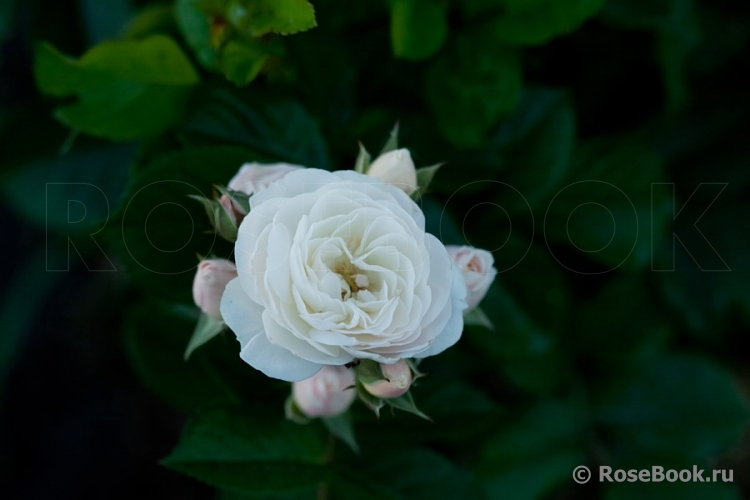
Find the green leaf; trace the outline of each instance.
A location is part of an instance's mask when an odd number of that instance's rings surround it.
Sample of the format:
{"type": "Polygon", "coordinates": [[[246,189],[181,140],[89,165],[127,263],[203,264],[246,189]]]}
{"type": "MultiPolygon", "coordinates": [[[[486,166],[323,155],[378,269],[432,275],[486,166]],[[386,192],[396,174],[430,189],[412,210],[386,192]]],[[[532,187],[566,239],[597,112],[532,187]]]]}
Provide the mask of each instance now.
{"type": "MultiPolygon", "coordinates": [[[[65,155],[54,155],[28,163],[4,178],[0,188],[7,203],[28,222],[40,227],[67,235],[80,235],[74,242],[74,246],[85,240],[90,243],[90,235],[101,228],[108,218],[113,218],[116,207],[126,187],[128,167],[136,158],[136,148],[131,144],[110,144],[75,148],[65,155]]],[[[101,236],[92,236],[100,241],[101,236]]]]}
{"type": "Polygon", "coordinates": [[[142,40],[124,40],[103,43],[93,48],[76,61],[65,56],[49,44],[41,43],[36,46],[35,77],[42,92],[58,97],[77,97],[76,103],[56,107],[55,116],[65,124],[89,134],[114,140],[127,140],[155,135],[170,127],[182,117],[185,104],[193,86],[199,82],[199,76],[179,47],[172,39],[162,35],[155,35],[142,40]]]}
{"type": "Polygon", "coordinates": [[[145,303],[133,307],[126,316],[124,329],[126,353],[135,372],[146,386],[166,401],[181,409],[193,409],[216,404],[238,404],[241,400],[239,394],[212,374],[209,364],[209,353],[202,350],[195,353],[187,363],[182,354],[185,344],[189,337],[194,321],[151,303],[145,303]]]}
{"type": "Polygon", "coordinates": [[[499,425],[501,429],[483,445],[478,470],[486,485],[485,490],[489,498],[506,498],[516,500],[543,498],[558,486],[568,481],[573,468],[586,462],[582,439],[583,433],[583,424],[575,406],[567,402],[549,400],[539,404],[509,423],[499,425]]]}
{"type": "Polygon", "coordinates": [[[750,423],[750,406],[746,397],[730,375],[721,367],[703,358],[673,355],[647,363],[620,387],[610,386],[595,409],[596,418],[599,424],[606,427],[611,436],[610,451],[612,465],[627,463],[639,457],[675,457],[698,464],[717,457],[734,445],[750,423]]]}
{"type": "Polygon", "coordinates": [[[196,255],[228,257],[233,249],[231,245],[215,235],[201,205],[187,198],[190,194],[205,198],[210,198],[212,185],[226,183],[244,162],[257,160],[264,161],[263,157],[244,149],[224,147],[192,149],[171,154],[139,171],[133,180],[118,212],[105,230],[107,239],[117,252],[125,269],[136,284],[149,290],[152,294],[184,303],[192,303],[190,293],[192,280],[199,261],[196,255]]]}
{"type": "Polygon", "coordinates": [[[633,137],[602,139],[583,143],[574,151],[571,169],[547,208],[544,218],[544,234],[548,242],[557,242],[573,246],[579,254],[606,265],[605,270],[588,270],[551,248],[552,253],[561,265],[576,272],[603,272],[623,266],[627,269],[640,269],[650,264],[652,252],[652,239],[658,242],[666,229],[671,211],[671,202],[661,193],[657,192],[652,200],[651,185],[662,181],[662,160],[645,141],[633,137]]]}
{"type": "MultiPolygon", "coordinates": [[[[695,335],[705,338],[713,338],[722,342],[727,334],[726,324],[736,321],[732,313],[736,311],[744,312],[745,323],[750,322],[750,289],[746,286],[750,275],[750,263],[747,258],[750,253],[750,231],[744,222],[750,215],[750,205],[743,203],[729,203],[721,206],[720,199],[715,203],[709,199],[696,206],[686,205],[680,199],[675,202],[680,214],[672,229],[674,233],[666,235],[671,244],[664,246],[658,265],[658,269],[674,269],[674,272],[659,273],[663,294],[681,322],[695,335]],[[728,268],[732,271],[710,272],[728,268]]],[[[690,195],[691,201],[699,197],[690,195]]],[[[723,186],[716,186],[716,192],[723,186]]]]}
{"type": "Polygon", "coordinates": [[[297,102],[277,99],[258,91],[240,96],[225,89],[211,89],[198,108],[178,131],[190,145],[212,145],[221,144],[246,147],[265,155],[271,160],[283,161],[313,168],[330,169],[330,163],[326,143],[322,136],[320,128],[311,115],[297,102]]]}
{"type": "Polygon", "coordinates": [[[586,20],[598,12],[604,4],[604,0],[547,0],[542,2],[531,2],[528,6],[526,2],[507,2],[507,8],[503,14],[488,22],[493,34],[498,42],[514,45],[540,45],[555,37],[569,33],[575,30],[586,20]]]}
{"type": "MultiPolygon", "coordinates": [[[[560,282],[559,268],[547,259],[540,259],[535,251],[534,259],[528,261],[530,268],[519,266],[514,279],[526,286],[538,286],[521,294],[516,292],[512,296],[507,289],[497,281],[492,284],[482,303],[483,310],[497,331],[493,332],[469,325],[465,329],[464,337],[476,350],[476,355],[485,359],[516,384],[532,392],[547,393],[562,381],[562,360],[555,348],[557,341],[552,332],[559,330],[560,309],[564,312],[566,291],[560,282]],[[540,299],[553,313],[542,318],[533,318],[529,312],[540,305],[540,299]],[[545,268],[544,279],[550,282],[528,279],[529,272],[545,268]],[[527,309],[518,301],[525,298],[527,309]]],[[[420,202],[426,218],[426,229],[440,239],[445,244],[461,245],[466,244],[463,232],[450,217],[449,213],[429,198],[422,198],[420,202]]],[[[498,261],[498,269],[507,270],[515,267],[519,262],[523,262],[529,252],[529,242],[523,242],[521,252],[515,251],[510,263],[498,261]]],[[[518,238],[510,238],[511,243],[517,244],[518,238]]]]}
{"type": "Polygon", "coordinates": [[[217,320],[204,313],[201,313],[193,333],[185,350],[184,359],[187,361],[193,351],[213,338],[220,333],[224,329],[225,325],[223,321],[217,320]]]}
{"type": "Polygon", "coordinates": [[[587,354],[591,363],[606,373],[616,373],[627,370],[654,357],[665,350],[673,332],[670,324],[665,317],[662,309],[654,300],[650,293],[648,283],[643,278],[636,275],[625,275],[612,280],[590,300],[578,302],[573,329],[576,333],[575,344],[579,351],[587,354]],[[631,313],[638,310],[637,316],[631,313]]]}
{"type": "Polygon", "coordinates": [[[268,52],[263,46],[258,43],[253,43],[234,41],[229,41],[223,48],[220,56],[219,67],[222,72],[228,80],[238,86],[243,86],[254,80],[261,70],[268,56],[268,52]]]}
{"type": "Polygon", "coordinates": [[[438,364],[434,373],[430,373],[417,384],[413,384],[411,389],[418,398],[420,409],[434,421],[427,423],[418,416],[396,412],[391,417],[391,412],[383,412],[379,421],[374,421],[370,415],[363,410],[361,418],[356,421],[360,439],[364,441],[362,448],[365,453],[373,446],[382,446],[382,443],[402,443],[406,441],[437,442],[435,441],[461,443],[484,438],[496,425],[502,409],[483,391],[445,372],[445,368],[438,364]]]}
{"type": "Polygon", "coordinates": [[[497,282],[492,284],[482,303],[483,309],[496,329],[493,333],[484,328],[466,327],[465,338],[477,349],[478,354],[492,361],[502,373],[518,386],[537,393],[547,393],[561,382],[561,359],[555,347],[557,341],[549,332],[539,326],[511,295],[497,282]]]}
{"type": "Polygon", "coordinates": [[[569,172],[576,135],[575,115],[571,104],[561,92],[538,90],[529,94],[518,111],[519,119],[505,130],[499,131],[498,135],[507,135],[508,144],[504,156],[506,168],[504,181],[521,193],[525,199],[512,198],[504,201],[503,206],[522,213],[527,213],[530,205],[532,209],[545,208],[565,177],[569,172]],[[523,136],[513,141],[508,135],[512,134],[511,127],[517,127],[523,130],[523,136]]]}
{"type": "Polygon", "coordinates": [[[498,44],[483,31],[475,31],[468,33],[460,33],[453,37],[451,46],[431,63],[425,75],[425,97],[430,108],[437,120],[437,125],[444,136],[455,146],[461,148],[477,148],[483,144],[487,131],[502,117],[510,115],[520,101],[523,82],[519,56],[515,50],[498,44]]]}
{"type": "Polygon", "coordinates": [[[212,39],[211,28],[211,22],[207,13],[201,10],[202,0],[177,0],[174,6],[175,18],[180,31],[188,45],[195,53],[199,62],[205,67],[211,69],[215,69],[217,65],[219,49],[214,43],[212,39]]]}
{"type": "MultiPolygon", "coordinates": [[[[494,252],[495,266],[499,273],[497,280],[523,311],[532,316],[534,325],[551,338],[563,330],[568,325],[574,302],[567,279],[566,270],[555,261],[547,247],[535,243],[514,231],[506,241],[491,240],[486,243],[482,240],[474,245],[483,248],[490,248],[503,243],[502,248],[494,252]],[[543,310],[545,314],[533,314],[538,310],[543,310]]],[[[483,303],[483,308],[489,316],[492,312],[489,303],[483,303]]]]}
{"type": "Polygon", "coordinates": [[[394,0],[392,4],[391,17],[391,41],[395,56],[410,60],[419,60],[427,58],[436,52],[444,43],[448,33],[447,8],[447,3],[440,0],[394,0]]]}
{"type": "Polygon", "coordinates": [[[328,430],[334,435],[340,439],[350,447],[354,453],[359,453],[359,447],[356,440],[354,432],[353,424],[350,412],[348,411],[335,416],[327,417],[323,417],[322,420],[328,430]]]}
{"type": "Polygon", "coordinates": [[[234,27],[243,34],[253,37],[259,37],[268,33],[275,33],[286,35],[308,30],[317,26],[313,5],[307,0],[228,0],[226,11],[227,18],[234,27]]]}
{"type": "Polygon", "coordinates": [[[201,413],[187,425],[178,445],[162,463],[168,467],[220,488],[255,495],[285,494],[305,490],[316,485],[325,479],[326,471],[324,467],[325,445],[318,427],[311,425],[300,425],[276,418],[268,419],[258,418],[252,410],[226,409],[213,409],[201,413]]]}
{"type": "Polygon", "coordinates": [[[404,498],[415,500],[432,500],[438,498],[463,499],[481,499],[482,495],[475,487],[470,475],[440,455],[430,450],[415,448],[410,449],[396,446],[385,456],[381,456],[376,460],[368,460],[368,456],[364,454],[363,459],[369,462],[362,467],[369,478],[377,478],[377,483],[385,487],[404,498]]]}
{"type": "Polygon", "coordinates": [[[169,33],[173,31],[175,27],[175,20],[173,14],[173,9],[171,5],[159,4],[143,7],[127,24],[124,31],[124,38],[141,39],[153,35],[163,33],[169,33]]]}
{"type": "Polygon", "coordinates": [[[673,109],[685,103],[687,95],[686,67],[690,53],[697,47],[702,37],[700,22],[700,15],[692,0],[611,0],[606,3],[601,16],[606,22],[622,28],[648,30],[656,34],[655,54],[659,62],[665,87],[669,99],[668,106],[673,109]]]}

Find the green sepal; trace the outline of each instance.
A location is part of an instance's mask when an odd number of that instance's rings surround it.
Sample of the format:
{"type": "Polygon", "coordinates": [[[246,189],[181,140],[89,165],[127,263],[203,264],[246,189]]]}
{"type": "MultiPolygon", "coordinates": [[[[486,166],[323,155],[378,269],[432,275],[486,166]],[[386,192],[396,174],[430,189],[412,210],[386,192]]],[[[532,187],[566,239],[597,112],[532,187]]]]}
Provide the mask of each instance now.
{"type": "Polygon", "coordinates": [[[417,408],[410,391],[396,398],[390,398],[383,401],[394,408],[402,410],[413,414],[432,422],[432,419],[417,408]]]}
{"type": "Polygon", "coordinates": [[[363,384],[373,384],[382,381],[389,381],[383,374],[379,363],[368,359],[363,359],[355,368],[355,375],[357,380],[363,384]]]}
{"type": "Polygon", "coordinates": [[[216,207],[219,203],[214,200],[209,199],[204,196],[196,195],[187,195],[187,197],[197,201],[203,206],[205,210],[212,227],[216,227],[217,224],[216,219],[216,207]]]}
{"type": "Polygon", "coordinates": [[[359,173],[366,174],[369,168],[371,160],[371,156],[361,142],[359,142],[359,152],[355,164],[354,170],[359,173]]]}
{"type": "Polygon", "coordinates": [[[419,360],[409,359],[405,359],[405,361],[411,370],[412,374],[412,384],[418,379],[423,377],[428,374],[419,371],[417,367],[419,360]]]}
{"type": "Polygon", "coordinates": [[[355,454],[359,454],[360,450],[355,438],[352,418],[350,413],[347,409],[347,411],[338,415],[328,417],[324,417],[321,419],[329,431],[348,445],[355,454]]]}
{"type": "Polygon", "coordinates": [[[378,418],[380,417],[380,409],[385,405],[384,400],[373,395],[368,392],[365,388],[361,381],[357,380],[355,386],[357,393],[359,397],[365,405],[375,413],[378,418]]]}
{"type": "Polygon", "coordinates": [[[236,191],[224,186],[218,185],[213,185],[214,189],[220,194],[220,196],[226,195],[230,197],[233,201],[239,205],[247,215],[250,211],[250,204],[249,202],[250,196],[240,191],[236,191]]]}
{"type": "Polygon", "coordinates": [[[188,195],[189,198],[199,201],[203,205],[211,224],[218,235],[232,243],[236,242],[238,231],[230,216],[217,200],[210,200],[206,197],[195,195],[188,195]]]}
{"type": "Polygon", "coordinates": [[[301,409],[297,406],[291,393],[285,401],[284,405],[285,415],[286,419],[301,425],[307,424],[313,420],[303,413],[301,409]]]}
{"type": "Polygon", "coordinates": [[[388,139],[379,154],[381,156],[394,150],[398,149],[398,138],[399,126],[398,121],[392,130],[388,139]]]}
{"type": "Polygon", "coordinates": [[[466,325],[470,325],[481,326],[490,330],[494,332],[495,327],[489,318],[479,306],[465,313],[463,317],[464,323],[466,325]]]}
{"type": "Polygon", "coordinates": [[[186,348],[184,355],[185,362],[194,350],[203,345],[216,336],[225,328],[225,324],[222,320],[217,320],[202,312],[186,348]]]}
{"type": "Polygon", "coordinates": [[[415,192],[411,194],[412,199],[418,199],[426,193],[432,181],[435,174],[445,163],[440,163],[435,165],[420,168],[416,169],[417,183],[418,188],[415,192]]]}

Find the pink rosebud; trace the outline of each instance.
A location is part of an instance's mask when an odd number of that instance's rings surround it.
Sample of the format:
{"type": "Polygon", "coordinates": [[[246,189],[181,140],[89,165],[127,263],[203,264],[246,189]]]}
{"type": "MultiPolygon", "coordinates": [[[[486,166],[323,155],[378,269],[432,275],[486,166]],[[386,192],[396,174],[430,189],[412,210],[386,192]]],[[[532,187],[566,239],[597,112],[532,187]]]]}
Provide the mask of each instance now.
{"type": "Polygon", "coordinates": [[[454,246],[450,245],[445,247],[451,259],[457,264],[464,279],[467,289],[467,310],[473,309],[479,304],[486,294],[498,271],[493,267],[494,259],[491,253],[485,250],[479,249],[469,246],[454,246]]]}
{"type": "Polygon", "coordinates": [[[382,398],[395,398],[404,394],[408,391],[412,381],[412,374],[409,365],[402,359],[392,364],[380,364],[383,375],[387,380],[383,380],[370,384],[364,384],[365,389],[373,395],[382,398]]]}
{"type": "Polygon", "coordinates": [[[219,202],[223,208],[232,224],[236,228],[238,228],[243,219],[247,214],[237,201],[232,198],[227,194],[225,194],[220,197],[219,202]]]}
{"type": "Polygon", "coordinates": [[[270,184],[280,179],[291,172],[305,167],[283,163],[267,164],[262,164],[255,162],[243,164],[239,171],[229,182],[227,187],[234,191],[239,191],[248,195],[255,193],[267,188],[270,184]]]}
{"type": "Polygon", "coordinates": [[[226,286],[230,281],[238,276],[236,266],[230,261],[223,259],[208,259],[200,262],[194,279],[193,288],[193,297],[196,304],[203,312],[215,319],[219,320],[223,319],[220,312],[220,302],[226,286]]]}
{"type": "Polygon", "coordinates": [[[372,163],[367,171],[367,175],[379,179],[385,183],[399,188],[409,194],[413,193],[417,188],[417,181],[415,165],[408,150],[406,149],[398,149],[384,154],[380,156],[372,163]]]}
{"type": "Polygon", "coordinates": [[[300,410],[309,417],[321,417],[338,415],[348,409],[355,397],[355,392],[352,387],[355,383],[353,370],[340,366],[326,365],[312,377],[302,381],[293,383],[292,392],[294,401],[300,410]]]}

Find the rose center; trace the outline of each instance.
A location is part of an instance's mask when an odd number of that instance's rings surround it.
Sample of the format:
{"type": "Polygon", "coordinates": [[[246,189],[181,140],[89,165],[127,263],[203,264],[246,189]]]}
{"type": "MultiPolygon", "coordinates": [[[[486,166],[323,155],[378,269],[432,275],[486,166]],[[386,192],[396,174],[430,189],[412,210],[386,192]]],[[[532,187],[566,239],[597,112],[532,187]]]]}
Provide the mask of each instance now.
{"type": "Polygon", "coordinates": [[[340,277],[347,286],[342,286],[341,291],[341,299],[344,300],[362,290],[367,290],[370,284],[368,276],[364,274],[355,266],[351,262],[345,261],[347,262],[339,262],[333,269],[340,277]]]}

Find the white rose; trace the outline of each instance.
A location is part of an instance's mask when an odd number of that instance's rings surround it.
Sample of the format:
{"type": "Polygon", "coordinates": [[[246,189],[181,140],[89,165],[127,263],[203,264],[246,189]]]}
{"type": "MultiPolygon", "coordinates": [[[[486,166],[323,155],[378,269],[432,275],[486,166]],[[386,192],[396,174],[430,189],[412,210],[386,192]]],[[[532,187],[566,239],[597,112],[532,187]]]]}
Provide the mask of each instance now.
{"type": "Polygon", "coordinates": [[[293,398],[298,408],[309,417],[317,417],[334,416],[344,412],[351,405],[357,393],[352,387],[355,383],[354,371],[341,366],[325,366],[310,378],[294,383],[292,387],[293,398]]]}
{"type": "Polygon", "coordinates": [[[235,332],[241,345],[241,359],[269,376],[294,382],[309,378],[325,365],[342,365],[362,357],[390,365],[403,358],[433,356],[454,344],[462,334],[466,289],[457,267],[453,265],[443,245],[433,236],[424,232],[424,213],[402,190],[352,171],[332,172],[305,168],[292,173],[250,198],[251,210],[241,224],[235,249],[238,278],[228,284],[220,305],[225,323],[235,332]]]}
{"type": "Polygon", "coordinates": [[[289,173],[304,168],[300,166],[285,163],[263,164],[253,162],[242,165],[239,171],[229,182],[227,187],[234,191],[239,191],[249,195],[256,193],[266,188],[272,183],[282,178],[289,173]]]}
{"type": "Polygon", "coordinates": [[[372,164],[367,171],[367,175],[379,179],[388,184],[394,185],[408,194],[413,193],[417,188],[417,181],[415,165],[408,150],[406,149],[398,149],[379,156],[372,164]]]}
{"type": "Polygon", "coordinates": [[[445,247],[453,260],[459,268],[464,279],[468,293],[467,298],[467,310],[471,310],[477,306],[485,296],[498,271],[493,267],[494,259],[491,253],[485,250],[479,249],[469,246],[454,246],[450,245],[445,247]]]}

